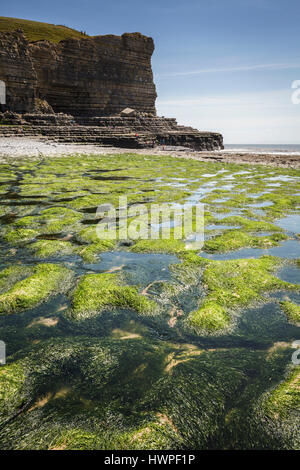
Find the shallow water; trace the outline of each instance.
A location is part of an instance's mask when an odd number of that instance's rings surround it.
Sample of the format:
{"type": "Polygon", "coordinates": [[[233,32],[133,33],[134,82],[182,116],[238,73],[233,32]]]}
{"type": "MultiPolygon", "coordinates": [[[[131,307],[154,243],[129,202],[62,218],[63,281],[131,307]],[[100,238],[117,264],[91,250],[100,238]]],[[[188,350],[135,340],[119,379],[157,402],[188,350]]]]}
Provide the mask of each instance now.
{"type": "Polygon", "coordinates": [[[296,284],[300,284],[300,270],[297,266],[291,265],[287,265],[282,268],[277,274],[278,277],[284,281],[296,284]]]}
{"type": "Polygon", "coordinates": [[[274,204],[270,201],[264,201],[262,202],[253,204],[249,204],[249,207],[252,208],[252,207],[255,208],[260,208],[269,207],[273,205],[274,204]]]}
{"type": "MultiPolygon", "coordinates": [[[[291,169],[281,176],[274,169],[202,163],[171,158],[117,155],[43,161],[35,164],[25,160],[1,169],[9,187],[1,196],[1,268],[17,265],[32,266],[47,263],[68,267],[74,275],[64,292],[55,291],[36,306],[0,316],[0,339],[7,343],[8,363],[27,359],[28,393],[20,402],[31,400],[20,416],[16,414],[0,435],[0,448],[86,448],[88,441],[92,448],[179,448],[286,448],[286,434],[275,431],[261,408],[261,416],[251,420],[265,393],[276,387],[285,376],[291,363],[292,342],[299,337],[299,327],[289,321],[280,304],[284,299],[299,305],[300,295],[298,289],[264,292],[259,300],[230,310],[231,323],[227,329],[219,331],[196,330],[188,322],[189,315],[200,307],[209,293],[209,286],[203,280],[206,268],[189,265],[180,277],[175,268],[186,259],[171,244],[152,254],[147,247],[134,253],[136,241],[120,240],[108,251],[96,252],[92,260],[85,259],[81,250],[92,245],[94,239],[84,238],[81,231],[94,228],[96,207],[101,203],[117,203],[115,197],[126,194],[130,205],[158,200],[179,207],[196,204],[216,191],[216,198],[204,208],[211,216],[204,234],[206,241],[238,226],[213,223],[229,216],[250,214],[251,220],[270,212],[251,208],[278,209],[271,221],[292,238],[267,249],[245,247],[224,253],[198,253],[201,257],[219,261],[255,258],[270,254],[286,261],[274,276],[293,284],[300,285],[300,270],[294,261],[300,258],[300,242],[295,236],[299,231],[300,214],[295,205],[280,206],[266,198],[268,191],[275,194],[280,185],[285,199],[296,193],[297,174],[291,169]],[[85,274],[113,273],[120,286],[129,286],[145,299],[156,302],[159,312],[147,315],[130,307],[120,293],[119,303],[74,319],[74,292],[85,274]],[[28,215],[41,217],[43,210],[54,207],[65,208],[75,212],[75,219],[57,230],[50,223],[61,223],[59,216],[51,216],[41,222],[34,220],[24,227],[35,232],[20,242],[7,241],[6,234],[28,215]],[[33,249],[35,241],[67,240],[63,249],[43,257],[33,249]],[[220,192],[234,190],[234,196],[267,199],[256,204],[239,204],[228,209],[228,197],[220,192]],[[261,191],[253,193],[258,180],[261,191]],[[165,440],[171,431],[172,441],[165,440]],[[79,441],[82,430],[87,434],[79,441]]],[[[106,293],[90,290],[85,299],[86,303],[110,296],[109,286],[106,293]]],[[[254,233],[256,237],[270,236],[271,230],[254,233]]],[[[298,436],[288,438],[291,447],[296,447],[298,436]]]]}
{"type": "Polygon", "coordinates": [[[246,248],[235,251],[225,253],[221,253],[213,254],[202,252],[200,254],[201,257],[214,260],[229,260],[245,258],[257,258],[263,256],[270,255],[288,259],[298,259],[300,256],[300,244],[298,240],[286,240],[288,241],[282,242],[281,246],[273,247],[268,249],[252,248],[246,248]]]}
{"type": "Polygon", "coordinates": [[[300,231],[300,215],[298,214],[292,214],[287,216],[276,221],[276,225],[277,225],[285,230],[289,232],[295,233],[299,233],[300,231]]]}
{"type": "Polygon", "coordinates": [[[222,230],[235,229],[239,227],[237,226],[235,226],[223,224],[210,224],[205,227],[207,231],[208,230],[222,230]]]}
{"type": "Polygon", "coordinates": [[[117,251],[113,252],[103,252],[98,263],[88,264],[84,265],[86,269],[96,272],[115,272],[119,270],[124,274],[126,281],[130,284],[138,284],[144,287],[156,280],[169,280],[171,277],[169,270],[169,265],[174,264],[179,262],[178,258],[174,255],[160,254],[145,254],[133,253],[122,251],[117,251]]]}

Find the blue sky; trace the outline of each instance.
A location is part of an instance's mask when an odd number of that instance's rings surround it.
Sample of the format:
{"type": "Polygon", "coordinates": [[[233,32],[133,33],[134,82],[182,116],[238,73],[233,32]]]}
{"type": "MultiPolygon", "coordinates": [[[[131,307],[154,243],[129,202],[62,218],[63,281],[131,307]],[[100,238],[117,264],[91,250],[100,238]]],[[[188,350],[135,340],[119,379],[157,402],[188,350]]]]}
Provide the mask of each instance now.
{"type": "Polygon", "coordinates": [[[152,60],[155,81],[158,93],[157,106],[158,114],[177,118],[179,123],[191,125],[202,130],[215,130],[223,133],[226,143],[300,143],[300,105],[291,104],[292,82],[300,79],[300,0],[188,0],[184,1],[174,0],[109,0],[53,0],[49,3],[38,0],[15,0],[2,5],[1,15],[66,25],[86,32],[91,35],[102,34],[116,34],[138,31],[154,38],[156,49],[152,60]]]}

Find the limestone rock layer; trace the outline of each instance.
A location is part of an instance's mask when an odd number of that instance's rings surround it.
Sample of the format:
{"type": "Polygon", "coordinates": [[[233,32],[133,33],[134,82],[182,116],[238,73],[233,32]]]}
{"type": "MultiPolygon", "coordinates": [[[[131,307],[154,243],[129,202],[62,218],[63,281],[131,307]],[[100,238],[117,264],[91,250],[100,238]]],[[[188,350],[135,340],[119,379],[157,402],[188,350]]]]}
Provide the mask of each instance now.
{"type": "Polygon", "coordinates": [[[48,41],[40,41],[33,43],[28,43],[20,30],[12,33],[0,33],[0,78],[6,82],[8,96],[7,102],[9,110],[22,113],[31,112],[37,109],[35,100],[46,100],[56,113],[61,112],[78,116],[104,116],[118,113],[128,106],[140,112],[155,114],[155,105],[156,93],[151,66],[151,58],[154,48],[153,40],[138,33],[126,34],[119,36],[108,35],[81,39],[67,39],[55,44],[48,41]]]}
{"type": "Polygon", "coordinates": [[[37,90],[37,75],[35,70],[30,52],[28,43],[20,30],[12,33],[0,33],[0,80],[4,81],[6,85],[6,103],[8,109],[18,113],[31,112],[35,111],[35,101],[37,90]]]}
{"type": "Polygon", "coordinates": [[[21,31],[0,33],[0,79],[6,83],[7,101],[0,115],[0,136],[37,136],[61,142],[92,142],[101,145],[111,145],[130,148],[152,147],[156,145],[182,146],[198,150],[212,150],[224,148],[221,134],[210,132],[200,132],[193,128],[178,125],[175,119],[157,117],[155,107],[156,93],[151,66],[151,58],[154,48],[153,40],[138,33],[126,33],[121,36],[107,35],[77,39],[71,38],[54,43],[45,40],[33,42],[28,42],[21,31]]]}

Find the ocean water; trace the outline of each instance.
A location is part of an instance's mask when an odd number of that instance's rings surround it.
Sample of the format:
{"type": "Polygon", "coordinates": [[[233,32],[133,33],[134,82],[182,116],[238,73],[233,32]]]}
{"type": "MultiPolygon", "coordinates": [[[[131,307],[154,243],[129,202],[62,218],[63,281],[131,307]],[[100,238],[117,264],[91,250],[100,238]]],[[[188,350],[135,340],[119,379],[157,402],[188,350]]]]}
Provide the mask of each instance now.
{"type": "Polygon", "coordinates": [[[289,145],[269,144],[225,144],[225,151],[229,152],[228,151],[244,153],[261,153],[282,154],[289,154],[300,155],[300,144],[289,145]]]}

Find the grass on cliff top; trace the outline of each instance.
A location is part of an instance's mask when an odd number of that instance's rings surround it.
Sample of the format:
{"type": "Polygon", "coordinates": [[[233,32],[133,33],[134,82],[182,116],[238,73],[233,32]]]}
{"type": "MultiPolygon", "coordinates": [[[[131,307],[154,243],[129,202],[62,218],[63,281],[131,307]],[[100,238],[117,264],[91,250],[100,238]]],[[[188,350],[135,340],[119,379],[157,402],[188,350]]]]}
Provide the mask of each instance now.
{"type": "Polygon", "coordinates": [[[82,38],[87,37],[87,35],[63,25],[57,25],[34,21],[22,19],[6,17],[0,17],[0,32],[7,32],[14,31],[18,29],[22,29],[27,40],[31,42],[42,40],[47,40],[54,43],[57,43],[63,40],[71,38],[75,38],[79,39],[82,38]]]}

